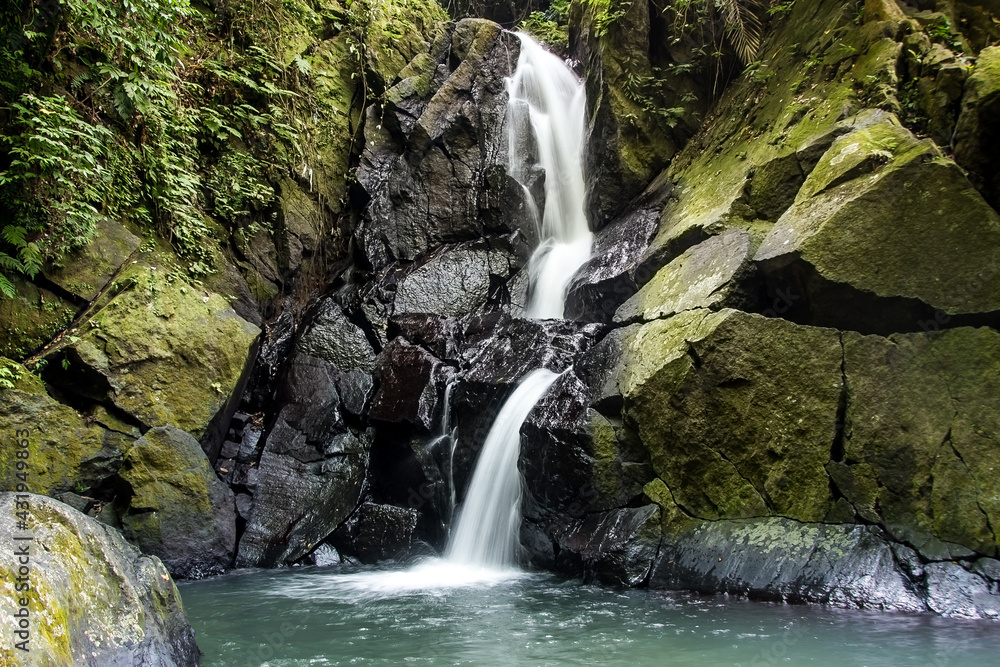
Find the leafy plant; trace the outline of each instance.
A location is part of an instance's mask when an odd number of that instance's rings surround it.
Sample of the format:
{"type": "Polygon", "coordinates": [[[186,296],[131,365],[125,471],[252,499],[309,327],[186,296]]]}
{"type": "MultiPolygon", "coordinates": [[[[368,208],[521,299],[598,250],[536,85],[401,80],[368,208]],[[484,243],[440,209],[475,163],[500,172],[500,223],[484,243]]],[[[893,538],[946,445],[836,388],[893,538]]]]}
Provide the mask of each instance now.
{"type": "Polygon", "coordinates": [[[546,12],[537,11],[532,13],[518,25],[518,30],[528,33],[540,41],[558,49],[565,49],[568,45],[569,0],[553,0],[546,12]]]}
{"type": "MultiPolygon", "coordinates": [[[[102,215],[99,210],[108,188],[103,162],[107,154],[106,146],[113,141],[113,133],[106,127],[86,122],[63,96],[39,97],[27,92],[11,106],[15,113],[15,134],[0,138],[10,157],[9,167],[0,173],[0,199],[11,216],[2,229],[4,248],[0,255],[0,265],[6,270],[34,276],[44,261],[57,261],[66,253],[84,244],[92,238],[102,215]]],[[[8,297],[14,293],[11,281],[5,275],[0,282],[0,289],[8,297]]]]}

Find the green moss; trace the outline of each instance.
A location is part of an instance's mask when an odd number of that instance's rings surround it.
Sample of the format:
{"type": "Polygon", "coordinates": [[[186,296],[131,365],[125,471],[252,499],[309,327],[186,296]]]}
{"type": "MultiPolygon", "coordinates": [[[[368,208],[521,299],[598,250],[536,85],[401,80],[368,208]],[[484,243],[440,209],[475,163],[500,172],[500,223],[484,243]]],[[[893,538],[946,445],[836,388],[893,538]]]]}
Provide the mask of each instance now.
{"type": "Polygon", "coordinates": [[[86,366],[108,379],[111,402],[147,425],[173,424],[199,437],[237,386],[259,329],[238,317],[223,297],[177,280],[170,281],[161,267],[137,268],[124,279],[130,286],[91,320],[88,327],[80,333],[81,340],[69,347],[86,366]]]}
{"type": "Polygon", "coordinates": [[[71,323],[76,314],[76,307],[51,292],[24,281],[20,281],[15,284],[16,293],[14,297],[0,299],[0,319],[3,323],[3,330],[0,334],[0,355],[22,361],[51,340],[71,323]]]}

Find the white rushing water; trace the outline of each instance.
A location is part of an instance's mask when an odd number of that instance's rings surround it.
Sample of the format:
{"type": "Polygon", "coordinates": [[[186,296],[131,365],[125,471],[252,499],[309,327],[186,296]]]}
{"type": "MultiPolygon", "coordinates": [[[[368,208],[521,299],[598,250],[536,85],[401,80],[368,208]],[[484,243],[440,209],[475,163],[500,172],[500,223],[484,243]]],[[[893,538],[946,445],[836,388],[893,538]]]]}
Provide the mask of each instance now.
{"type": "Polygon", "coordinates": [[[576,271],[590,258],[593,238],[585,212],[586,191],[583,167],[583,153],[585,142],[585,95],[582,83],[562,60],[525,35],[520,35],[521,49],[516,70],[507,81],[508,97],[508,138],[510,175],[521,184],[528,201],[528,210],[537,223],[539,205],[531,196],[530,183],[539,169],[544,173],[544,201],[539,232],[540,242],[529,262],[530,288],[527,316],[534,318],[562,318],[568,285],[576,271]],[[532,146],[537,156],[537,165],[530,159],[532,146]]]}
{"type": "Polygon", "coordinates": [[[517,464],[520,447],[520,428],[528,414],[559,375],[545,369],[536,369],[525,376],[500,411],[493,424],[480,454],[446,557],[449,561],[474,567],[501,569],[513,567],[517,560],[518,534],[520,525],[521,479],[517,464]]]}
{"type": "MultiPolygon", "coordinates": [[[[591,254],[592,237],[584,209],[586,196],[582,157],[585,135],[585,98],[582,84],[561,59],[546,51],[529,37],[520,34],[521,50],[516,70],[508,80],[509,171],[526,192],[528,213],[539,228],[540,242],[529,262],[529,290],[528,317],[539,319],[562,318],[569,281],[591,254]],[[530,183],[540,169],[544,174],[544,209],[530,195],[530,183]]],[[[353,590],[380,595],[396,595],[410,591],[436,591],[472,585],[483,586],[525,576],[516,568],[519,545],[522,481],[518,466],[521,424],[559,375],[541,367],[525,375],[499,412],[484,443],[443,559],[432,559],[405,571],[366,573],[341,577],[340,583],[353,590]]],[[[441,438],[449,437],[449,413],[444,413],[441,438]]]]}

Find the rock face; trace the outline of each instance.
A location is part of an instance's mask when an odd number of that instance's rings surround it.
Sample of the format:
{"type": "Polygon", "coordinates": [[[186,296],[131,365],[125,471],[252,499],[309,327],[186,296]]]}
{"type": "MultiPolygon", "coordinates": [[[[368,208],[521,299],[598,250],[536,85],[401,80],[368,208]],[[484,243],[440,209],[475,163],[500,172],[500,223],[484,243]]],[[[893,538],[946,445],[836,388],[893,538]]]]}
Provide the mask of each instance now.
{"type": "Polygon", "coordinates": [[[192,667],[198,664],[199,651],[175,585],[158,557],[144,555],[124,540],[118,532],[53,499],[33,494],[1,493],[0,498],[0,570],[4,575],[0,584],[0,612],[14,623],[23,609],[26,613],[25,651],[19,650],[16,627],[7,626],[10,635],[0,648],[0,657],[5,665],[26,664],[52,666],[124,667],[139,664],[155,667],[192,667]],[[22,551],[29,561],[28,590],[15,590],[19,569],[23,566],[22,551]],[[17,512],[25,512],[29,517],[27,530],[14,525],[17,512]]]}
{"type": "Polygon", "coordinates": [[[498,24],[479,19],[464,19],[435,42],[428,56],[416,58],[399,74],[401,81],[388,90],[382,118],[371,116],[366,124],[366,147],[357,178],[370,199],[357,238],[368,263],[377,270],[396,260],[411,261],[442,243],[477,239],[494,228],[516,229],[504,221],[502,208],[498,204],[509,188],[505,172],[501,130],[505,114],[503,78],[512,72],[518,50],[516,39],[502,32],[498,24]],[[443,63],[450,49],[450,64],[443,63]]]}
{"type": "MultiPolygon", "coordinates": [[[[611,330],[580,356],[527,419],[521,465],[529,488],[522,541],[532,563],[620,583],[960,616],[998,618],[996,507],[1000,450],[993,437],[1000,393],[994,386],[997,273],[992,240],[1000,230],[988,186],[972,166],[972,180],[930,140],[920,140],[904,125],[914,104],[940,112],[915,125],[932,136],[963,126],[976,138],[990,108],[992,51],[984,48],[969,80],[917,21],[910,21],[895,3],[866,3],[864,29],[854,28],[839,4],[794,5],[789,16],[774,23],[761,53],[765,76],[746,75],[733,84],[713,118],[673,159],[658,181],[672,184],[663,200],[637,201],[601,233],[634,225],[642,242],[622,244],[622,257],[595,257],[574,285],[578,316],[609,322],[611,330]],[[604,287],[615,315],[595,305],[604,287]],[[653,233],[636,221],[656,217],[653,233]]],[[[587,68],[588,86],[603,87],[591,105],[607,104],[610,69],[605,61],[602,79],[587,68]]],[[[582,38],[612,49],[608,36],[595,40],[591,19],[577,14],[582,38]]],[[[591,119],[597,133],[615,125],[598,111],[591,119]]],[[[601,168],[621,190],[614,161],[601,168]]],[[[985,153],[970,138],[964,160],[985,153]]]]}
{"type": "Polygon", "coordinates": [[[83,393],[84,398],[107,403],[135,418],[143,425],[153,427],[171,424],[204,441],[210,452],[220,442],[213,420],[227,423],[236,406],[230,403],[230,397],[241,392],[241,381],[261,330],[239,317],[222,296],[201,291],[179,282],[168,283],[157,271],[150,270],[135,277],[135,285],[116,299],[91,320],[80,340],[67,348],[71,373],[52,378],[70,391],[83,393]],[[80,382],[81,373],[88,381],[80,382]]]}
{"type": "Polygon", "coordinates": [[[370,436],[353,432],[345,425],[339,408],[340,398],[336,387],[341,372],[329,362],[300,354],[293,361],[280,401],[283,406],[264,440],[258,463],[251,466],[242,482],[254,495],[245,531],[240,540],[236,561],[237,567],[267,567],[294,562],[310,551],[351,514],[361,498],[366,477],[370,436]]]}
{"type": "Polygon", "coordinates": [[[195,438],[172,426],[153,428],[134,443],[127,453],[119,476],[130,488],[129,504],[121,510],[123,533],[145,552],[158,556],[175,577],[196,578],[222,573],[232,564],[236,537],[234,496],[231,490],[217,478],[208,459],[195,438]]]}

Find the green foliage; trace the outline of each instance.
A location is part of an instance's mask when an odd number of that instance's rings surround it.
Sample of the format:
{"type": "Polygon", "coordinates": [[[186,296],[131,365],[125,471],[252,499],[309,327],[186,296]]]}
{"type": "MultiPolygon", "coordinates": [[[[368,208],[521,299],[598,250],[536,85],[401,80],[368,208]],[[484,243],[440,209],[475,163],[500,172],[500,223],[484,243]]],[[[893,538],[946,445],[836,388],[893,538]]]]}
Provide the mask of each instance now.
{"type": "MultiPolygon", "coordinates": [[[[675,0],[664,7],[663,12],[672,16],[674,39],[678,42],[695,34],[701,41],[713,44],[713,51],[720,54],[724,42],[730,45],[744,65],[753,61],[760,48],[763,32],[763,24],[759,15],[764,5],[764,0],[675,0]]],[[[790,11],[791,1],[770,8],[782,7],[774,13],[790,11]]]]}
{"type": "Polygon", "coordinates": [[[552,0],[548,10],[544,12],[537,11],[532,13],[518,25],[518,30],[530,34],[538,40],[557,49],[564,49],[568,47],[569,0],[552,0]]]}
{"type": "MultiPolygon", "coordinates": [[[[57,261],[68,252],[86,243],[94,234],[102,214],[98,209],[110,185],[103,164],[107,151],[105,146],[113,141],[113,133],[106,127],[86,122],[63,96],[38,97],[25,92],[11,107],[15,111],[14,133],[1,138],[10,159],[8,168],[0,173],[0,200],[9,216],[2,230],[3,250],[0,254],[0,265],[6,271],[34,275],[45,261],[57,261]]],[[[11,280],[5,277],[0,286],[6,296],[12,296],[11,280]]]]}

